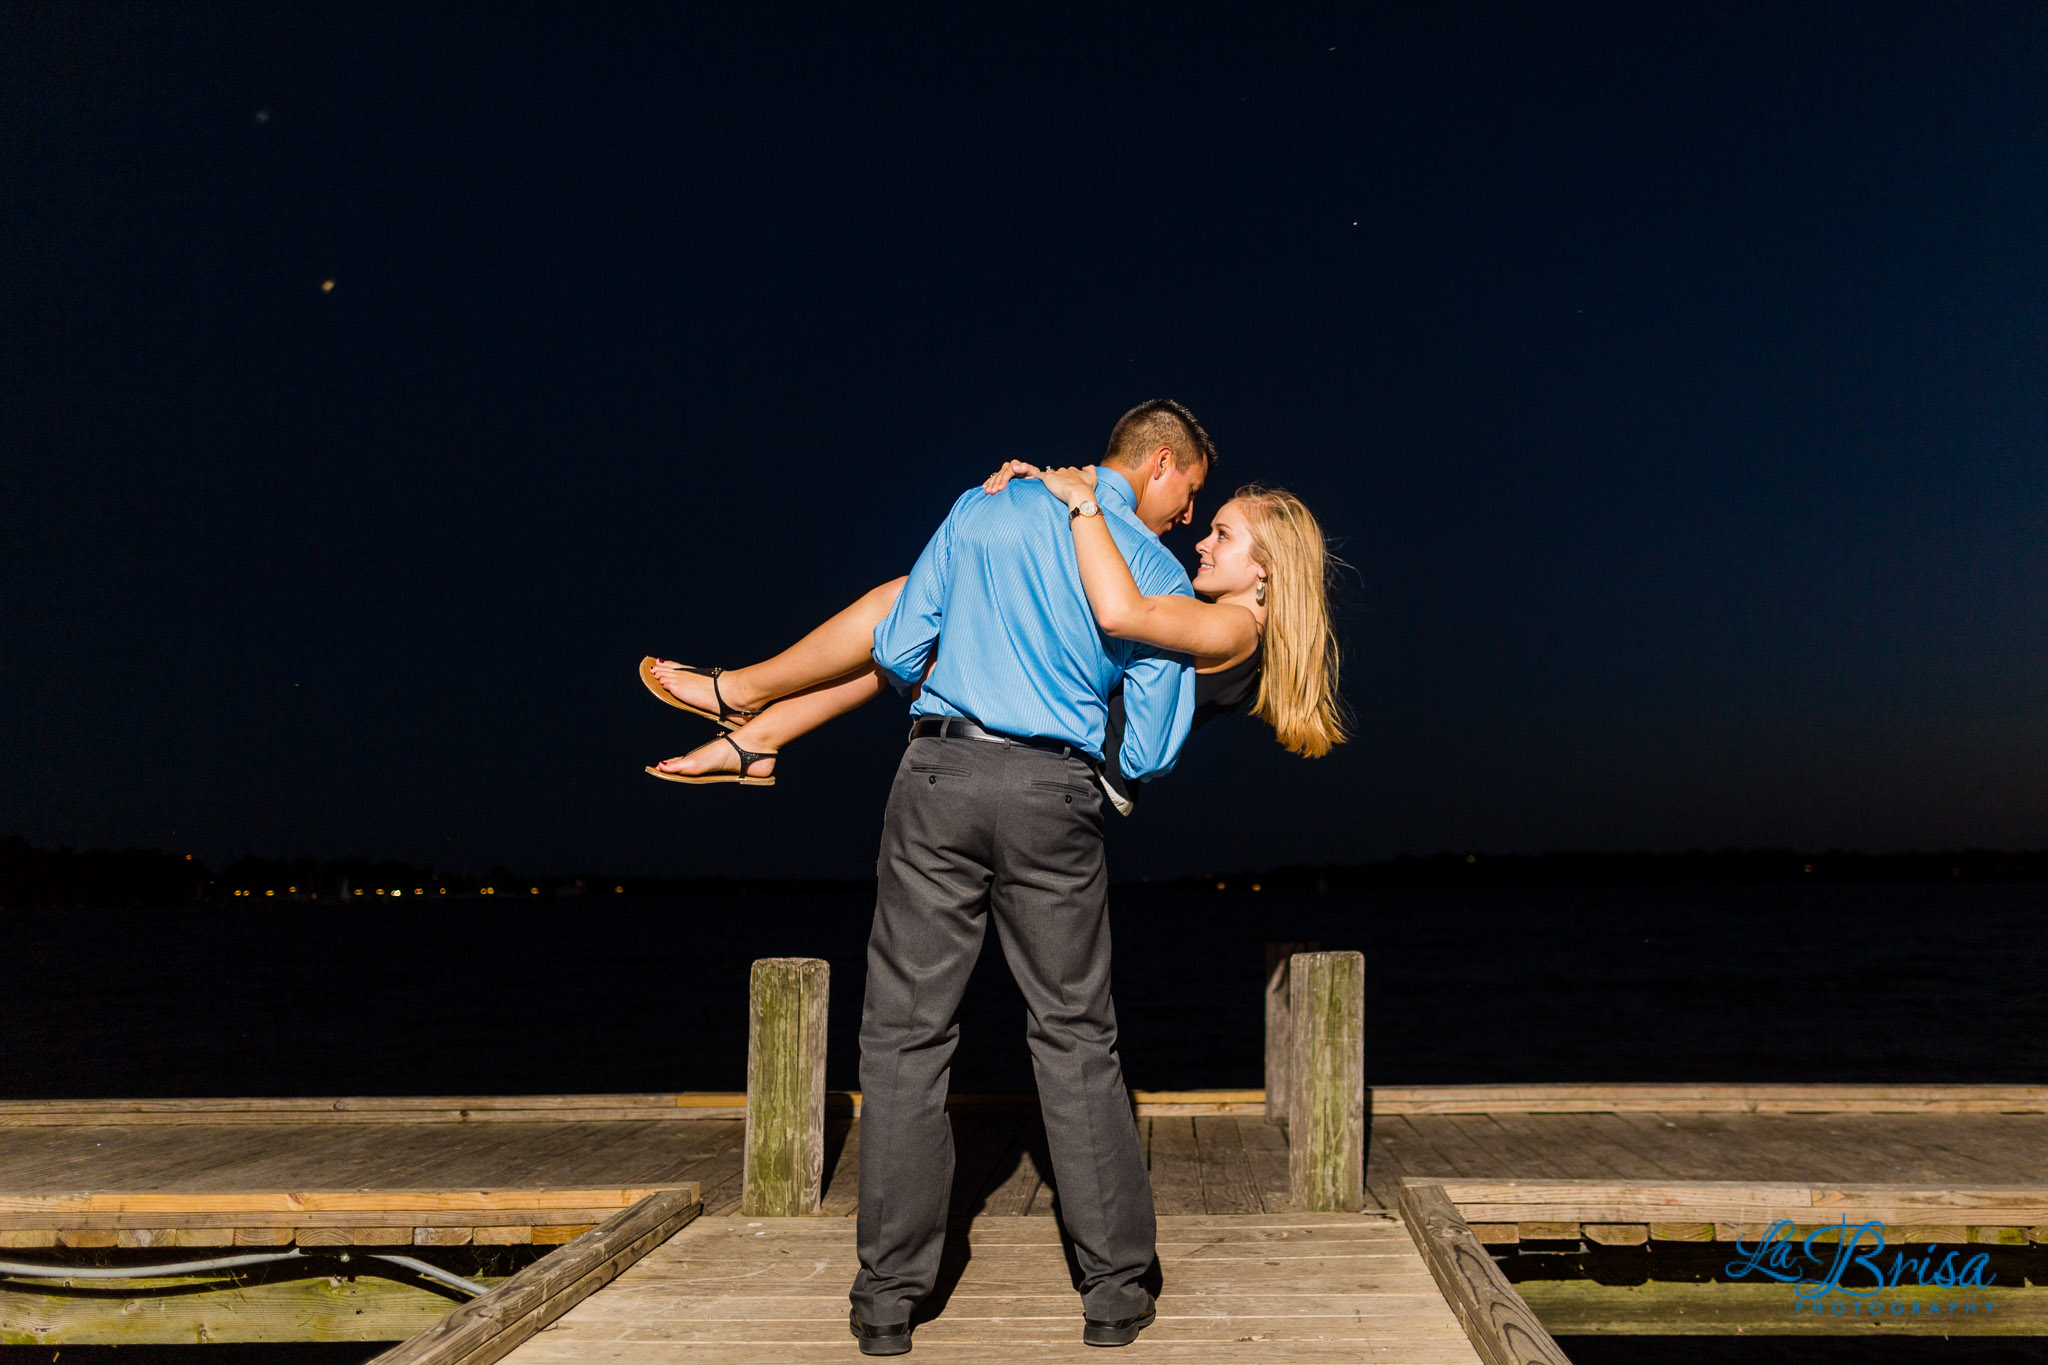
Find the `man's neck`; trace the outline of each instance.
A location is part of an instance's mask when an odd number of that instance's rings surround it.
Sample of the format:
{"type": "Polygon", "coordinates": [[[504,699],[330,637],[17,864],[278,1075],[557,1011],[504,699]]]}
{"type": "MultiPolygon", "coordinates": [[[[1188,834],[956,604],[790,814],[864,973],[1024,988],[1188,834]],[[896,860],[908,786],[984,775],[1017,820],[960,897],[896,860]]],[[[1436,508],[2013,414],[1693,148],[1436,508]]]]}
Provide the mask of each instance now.
{"type": "MultiPolygon", "coordinates": [[[[1099,495],[1107,491],[1109,487],[1121,486],[1120,502],[1145,529],[1156,538],[1162,533],[1146,521],[1139,512],[1139,492],[1131,474],[1113,465],[1102,464],[1095,466],[1098,472],[1097,491],[1099,495]]],[[[1100,495],[1097,501],[1104,501],[1100,495]]]]}

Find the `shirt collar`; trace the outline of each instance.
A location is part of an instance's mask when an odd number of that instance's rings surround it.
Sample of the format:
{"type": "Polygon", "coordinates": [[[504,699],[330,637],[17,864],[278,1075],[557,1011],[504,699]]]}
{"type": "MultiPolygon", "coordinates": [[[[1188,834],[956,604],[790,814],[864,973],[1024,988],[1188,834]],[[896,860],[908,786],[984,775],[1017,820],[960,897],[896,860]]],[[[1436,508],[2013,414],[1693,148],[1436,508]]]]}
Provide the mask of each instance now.
{"type": "Polygon", "coordinates": [[[1126,510],[1135,511],[1137,499],[1135,490],[1125,475],[1107,465],[1097,465],[1098,477],[1096,491],[1098,504],[1116,505],[1126,510]]]}

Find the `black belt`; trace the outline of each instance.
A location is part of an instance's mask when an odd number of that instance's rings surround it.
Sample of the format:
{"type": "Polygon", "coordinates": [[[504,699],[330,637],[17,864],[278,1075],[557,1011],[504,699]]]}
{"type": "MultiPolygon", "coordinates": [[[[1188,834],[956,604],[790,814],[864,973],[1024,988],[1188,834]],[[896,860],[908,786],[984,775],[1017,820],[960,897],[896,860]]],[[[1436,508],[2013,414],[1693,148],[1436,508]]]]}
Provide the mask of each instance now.
{"type": "Polygon", "coordinates": [[[1068,742],[1045,737],[1017,736],[989,730],[970,720],[952,717],[924,717],[913,721],[909,733],[909,740],[932,737],[960,739],[1007,744],[1041,750],[1065,757],[1076,757],[1093,766],[1093,761],[1086,751],[1068,742]]]}

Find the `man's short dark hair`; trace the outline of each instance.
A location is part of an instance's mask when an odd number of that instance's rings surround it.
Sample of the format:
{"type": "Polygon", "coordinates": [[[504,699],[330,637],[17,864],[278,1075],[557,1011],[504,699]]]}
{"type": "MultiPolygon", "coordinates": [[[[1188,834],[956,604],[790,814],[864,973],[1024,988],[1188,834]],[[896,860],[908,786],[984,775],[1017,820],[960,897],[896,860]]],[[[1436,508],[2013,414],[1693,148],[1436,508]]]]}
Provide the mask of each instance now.
{"type": "Polygon", "coordinates": [[[1217,457],[1213,442],[1195,416],[1183,404],[1171,399],[1156,399],[1137,404],[1119,419],[1110,436],[1104,463],[1130,468],[1137,467],[1154,451],[1163,446],[1171,448],[1176,467],[1186,472],[1200,462],[1205,470],[1213,468],[1217,457]]]}

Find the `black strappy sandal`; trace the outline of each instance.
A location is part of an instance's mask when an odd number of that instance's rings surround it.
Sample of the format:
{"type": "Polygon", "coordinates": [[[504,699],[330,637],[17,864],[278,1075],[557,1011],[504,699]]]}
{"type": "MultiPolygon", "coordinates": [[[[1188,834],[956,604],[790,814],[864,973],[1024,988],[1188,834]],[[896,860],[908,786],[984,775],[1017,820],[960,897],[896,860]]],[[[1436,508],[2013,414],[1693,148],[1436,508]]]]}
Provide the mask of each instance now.
{"type": "Polygon", "coordinates": [[[718,772],[695,775],[668,772],[649,765],[643,771],[663,780],[687,784],[733,783],[741,785],[764,786],[774,785],[777,779],[772,775],[765,777],[752,777],[744,775],[756,762],[777,757],[779,752],[751,752],[744,750],[729,733],[719,736],[731,746],[740,759],[741,766],[738,772],[718,772]]]}
{"type": "Polygon", "coordinates": [[[724,703],[717,679],[726,670],[716,667],[707,670],[685,665],[674,665],[686,672],[710,678],[719,711],[714,712],[683,701],[662,684],[652,670],[661,661],[649,655],[640,662],[639,675],[647,688],[658,699],[670,705],[712,721],[728,729],[733,729],[753,718],[758,713],[731,707],[724,703]]]}

